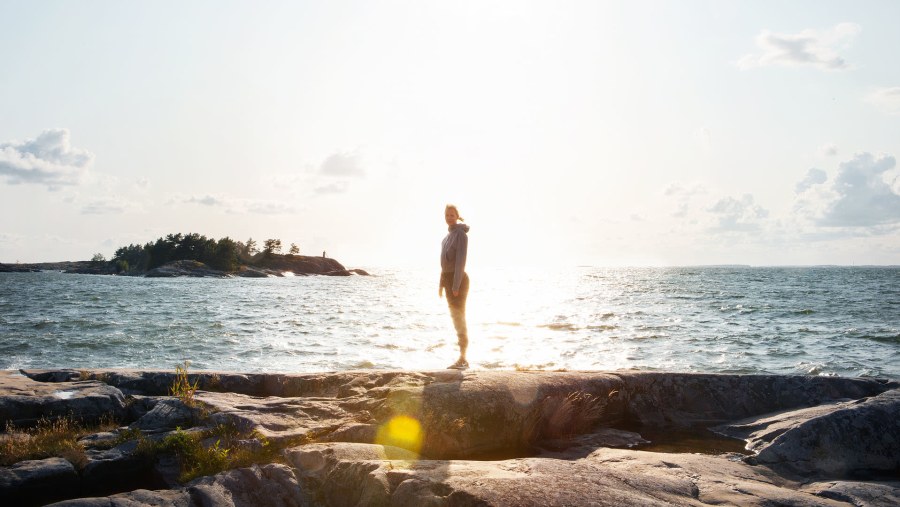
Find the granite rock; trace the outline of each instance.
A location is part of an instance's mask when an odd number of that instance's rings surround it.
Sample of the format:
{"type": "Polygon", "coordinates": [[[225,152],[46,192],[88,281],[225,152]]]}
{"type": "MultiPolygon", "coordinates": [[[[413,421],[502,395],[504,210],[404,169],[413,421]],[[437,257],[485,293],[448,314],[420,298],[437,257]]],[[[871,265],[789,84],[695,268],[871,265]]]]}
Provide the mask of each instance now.
{"type": "MultiPolygon", "coordinates": [[[[107,388],[114,399],[130,398],[123,423],[155,440],[177,425],[193,435],[219,426],[246,433],[244,449],[283,448],[290,467],[274,464],[231,470],[184,485],[176,483],[171,455],[158,456],[155,463],[132,462],[134,441],[108,450],[110,435],[100,434],[80,440],[86,447],[87,464],[74,470],[83,491],[129,476],[169,477],[128,486],[132,491],[101,498],[72,500],[74,505],[701,505],[710,503],[736,505],[888,505],[898,495],[897,422],[900,418],[899,384],[887,380],[767,375],[717,375],[647,372],[363,371],[304,374],[249,374],[218,372],[191,372],[188,376],[202,387],[194,394],[195,408],[167,394],[176,374],[169,371],[101,370],[33,370],[28,375],[0,374],[0,401],[13,399],[20,403],[7,411],[17,422],[16,407],[53,405],[58,397],[52,393],[107,388]],[[715,425],[718,432],[747,441],[752,456],[702,450],[708,454],[647,452],[648,435],[693,431],[715,425]]],[[[13,478],[16,465],[0,471],[13,478]]],[[[203,436],[208,446],[218,437],[203,436]]]]}
{"type": "Polygon", "coordinates": [[[48,383],[35,381],[23,375],[8,373],[0,376],[0,429],[8,423],[18,426],[28,426],[33,425],[42,418],[51,419],[62,417],[69,417],[86,422],[96,422],[103,418],[122,418],[126,412],[125,398],[120,390],[99,381],[73,381],[62,383],[48,383]]]}

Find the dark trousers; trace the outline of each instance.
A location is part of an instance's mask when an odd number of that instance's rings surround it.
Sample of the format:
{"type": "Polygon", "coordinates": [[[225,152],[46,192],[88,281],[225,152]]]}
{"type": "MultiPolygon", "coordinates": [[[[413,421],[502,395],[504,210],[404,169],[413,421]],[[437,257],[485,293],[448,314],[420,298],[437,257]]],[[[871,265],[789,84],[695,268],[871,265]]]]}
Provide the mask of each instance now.
{"type": "Polygon", "coordinates": [[[464,352],[468,344],[468,337],[465,313],[465,309],[466,301],[469,289],[469,277],[464,272],[458,296],[454,296],[452,287],[454,276],[453,272],[446,273],[441,273],[441,285],[444,289],[450,313],[458,338],[460,349],[464,352]]]}

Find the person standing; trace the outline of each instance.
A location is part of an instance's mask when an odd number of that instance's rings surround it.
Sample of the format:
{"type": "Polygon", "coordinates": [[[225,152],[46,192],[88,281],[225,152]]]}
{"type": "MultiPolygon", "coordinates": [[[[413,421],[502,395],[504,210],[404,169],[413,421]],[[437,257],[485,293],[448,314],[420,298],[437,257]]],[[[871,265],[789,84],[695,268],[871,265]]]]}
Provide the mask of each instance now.
{"type": "Polygon", "coordinates": [[[445,289],[450,314],[457,334],[460,353],[458,360],[447,368],[454,369],[465,369],[469,366],[466,357],[466,353],[468,345],[468,337],[465,313],[465,308],[469,285],[469,278],[465,271],[468,241],[467,233],[470,229],[468,225],[462,224],[463,218],[459,216],[459,212],[456,206],[448,203],[445,208],[445,221],[448,227],[448,235],[442,240],[441,257],[441,273],[439,287],[439,297],[443,297],[445,289]]]}

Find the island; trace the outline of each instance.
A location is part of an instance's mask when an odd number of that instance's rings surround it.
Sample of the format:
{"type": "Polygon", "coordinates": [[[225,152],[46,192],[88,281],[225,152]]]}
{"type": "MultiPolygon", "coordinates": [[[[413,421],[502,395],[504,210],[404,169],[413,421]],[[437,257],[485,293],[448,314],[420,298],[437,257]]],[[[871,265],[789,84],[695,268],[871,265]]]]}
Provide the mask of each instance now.
{"type": "Polygon", "coordinates": [[[890,379],[631,371],[351,371],[298,374],[284,373],[188,372],[187,364],[168,371],[50,369],[0,372],[0,474],[0,496],[11,505],[103,506],[386,506],[390,505],[479,506],[682,506],[719,505],[888,506],[900,505],[900,383],[890,379]]]}
{"type": "Polygon", "coordinates": [[[196,233],[168,235],[142,245],[134,244],[118,248],[110,261],[98,253],[89,261],[76,261],[37,263],[0,264],[0,272],[62,271],[68,273],[158,277],[278,277],[287,275],[323,275],[332,276],[369,275],[363,269],[348,269],[335,259],[323,256],[312,256],[300,255],[296,244],[291,244],[288,254],[282,254],[282,244],[280,239],[269,239],[264,241],[262,249],[257,248],[257,243],[251,238],[245,242],[235,241],[228,237],[217,240],[196,233]]]}

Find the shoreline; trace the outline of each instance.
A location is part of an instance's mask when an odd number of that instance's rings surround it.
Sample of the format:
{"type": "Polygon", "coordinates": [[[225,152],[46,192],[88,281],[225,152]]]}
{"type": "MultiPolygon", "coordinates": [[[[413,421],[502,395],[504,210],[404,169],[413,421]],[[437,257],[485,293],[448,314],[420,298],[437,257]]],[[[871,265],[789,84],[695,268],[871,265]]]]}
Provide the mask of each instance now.
{"type": "MultiPolygon", "coordinates": [[[[227,490],[232,498],[251,498],[235,478],[251,476],[290,501],[278,503],[271,497],[253,497],[252,505],[421,504],[436,495],[487,505],[628,505],[721,503],[835,505],[835,499],[878,505],[900,499],[900,439],[878,439],[878,434],[900,435],[900,384],[896,380],[788,375],[616,371],[608,372],[362,370],[313,373],[257,373],[123,369],[49,369],[0,372],[0,422],[26,426],[41,418],[80,411],[84,420],[117,413],[121,425],[105,438],[136,437],[161,440],[192,434],[209,449],[220,444],[200,437],[224,425],[242,438],[218,437],[234,456],[246,452],[245,446],[279,451],[252,463],[236,463],[182,483],[161,465],[173,459],[162,450],[152,458],[135,458],[133,438],[106,450],[86,444],[87,461],[64,471],[78,495],[94,492],[143,505],[171,497],[196,498],[197,490],[227,490]],[[113,480],[97,471],[115,460],[146,481],[126,492],[102,488],[113,480]],[[716,439],[743,442],[747,452],[723,451],[716,439]],[[679,441],[656,448],[644,436],[668,435],[679,441]],[[171,394],[179,380],[197,388],[188,396],[171,394]],[[679,453],[653,449],[682,449],[679,453]]],[[[37,484],[15,465],[0,470],[0,493],[20,496],[37,484]]],[[[81,441],[97,442],[95,434],[81,441]]]]}

